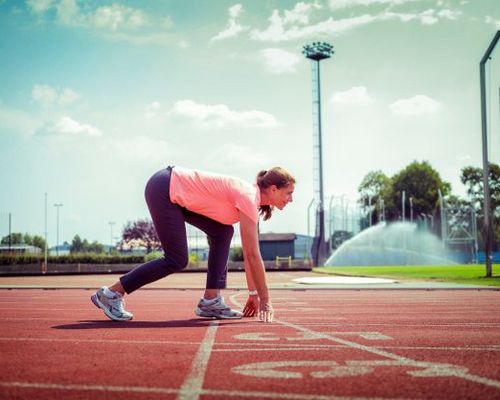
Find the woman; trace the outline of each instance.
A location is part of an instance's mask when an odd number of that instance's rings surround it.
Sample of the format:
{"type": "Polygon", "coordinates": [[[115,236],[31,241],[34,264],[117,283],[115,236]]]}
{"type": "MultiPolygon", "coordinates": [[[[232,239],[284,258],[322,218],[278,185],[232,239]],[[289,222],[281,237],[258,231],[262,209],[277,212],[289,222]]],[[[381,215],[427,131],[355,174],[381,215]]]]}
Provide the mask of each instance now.
{"type": "Polygon", "coordinates": [[[267,286],[264,264],[260,254],[258,238],[258,227],[259,213],[265,221],[270,218],[275,207],[281,210],[292,200],[295,180],[288,172],[279,167],[259,172],[254,185],[233,177],[178,167],[169,167],[154,174],[146,185],[145,198],[165,256],[143,264],[123,276],[109,288],[103,287],[91,296],[92,302],[112,320],[131,320],[133,315],[124,308],[123,295],[131,293],[141,287],[185,268],[188,264],[188,252],[185,222],[202,230],[207,234],[209,246],[208,268],[206,290],[195,311],[197,316],[222,319],[236,319],[258,315],[261,321],[272,322],[273,311],[267,286]],[[249,296],[242,313],[229,309],[220,294],[220,290],[226,287],[227,264],[233,231],[233,224],[239,222],[249,296]]]}

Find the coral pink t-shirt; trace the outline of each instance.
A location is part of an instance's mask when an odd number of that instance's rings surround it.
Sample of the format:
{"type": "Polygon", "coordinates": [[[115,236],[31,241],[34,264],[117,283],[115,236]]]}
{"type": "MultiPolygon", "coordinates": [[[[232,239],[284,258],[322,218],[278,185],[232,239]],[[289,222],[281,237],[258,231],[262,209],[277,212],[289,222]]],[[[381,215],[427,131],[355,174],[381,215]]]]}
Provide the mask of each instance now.
{"type": "Polygon", "coordinates": [[[260,192],[257,186],[234,177],[189,169],[176,166],[172,169],[169,192],[171,201],[193,212],[203,215],[226,225],[231,225],[240,221],[239,215],[240,211],[257,223],[258,219],[258,208],[260,204],[260,192]]]}

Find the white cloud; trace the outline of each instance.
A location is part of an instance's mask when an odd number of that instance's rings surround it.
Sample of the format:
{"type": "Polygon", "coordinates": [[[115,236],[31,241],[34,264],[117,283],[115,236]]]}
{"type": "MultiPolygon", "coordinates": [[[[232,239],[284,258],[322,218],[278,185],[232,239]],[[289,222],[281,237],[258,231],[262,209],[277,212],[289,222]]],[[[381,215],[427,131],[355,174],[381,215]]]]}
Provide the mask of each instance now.
{"type": "Polygon", "coordinates": [[[170,117],[181,117],[191,120],[195,126],[202,128],[215,129],[220,129],[230,127],[237,127],[268,128],[277,126],[278,124],[274,116],[270,114],[260,111],[236,111],[230,110],[225,104],[210,105],[200,104],[190,100],[182,100],[175,103],[173,108],[166,114],[170,117]]]}
{"type": "Polygon", "coordinates": [[[429,9],[418,13],[401,13],[385,12],[385,19],[398,19],[403,22],[418,21],[425,25],[431,25],[445,19],[450,20],[455,20],[459,18],[462,13],[458,11],[453,11],[448,9],[442,10],[437,11],[433,9],[429,9]]]}
{"type": "Polygon", "coordinates": [[[291,23],[295,23],[305,24],[309,23],[309,15],[311,10],[315,8],[316,9],[321,9],[322,7],[317,3],[312,3],[306,4],[308,3],[298,2],[292,10],[284,10],[284,24],[291,23]]]}
{"type": "Polygon", "coordinates": [[[228,23],[226,29],[220,32],[215,36],[211,40],[212,42],[226,39],[237,36],[241,32],[247,29],[247,28],[239,24],[236,20],[241,14],[243,12],[243,8],[241,4],[237,4],[229,8],[229,18],[228,23]]]}
{"type": "Polygon", "coordinates": [[[285,18],[281,16],[279,10],[274,10],[270,18],[268,27],[264,30],[252,30],[249,37],[254,40],[275,42],[306,39],[329,35],[340,35],[356,28],[376,22],[392,20],[399,20],[402,22],[419,21],[423,24],[427,25],[436,23],[443,19],[454,20],[460,16],[462,12],[447,10],[442,10],[438,11],[430,9],[419,13],[404,13],[385,11],[378,14],[365,14],[347,18],[337,19],[330,17],[323,21],[308,25],[301,26],[297,25],[291,25],[285,22],[285,18]]]}
{"type": "Polygon", "coordinates": [[[68,105],[73,103],[79,99],[81,97],[80,94],[73,90],[69,88],[65,88],[59,96],[59,104],[64,105],[68,105]]]}
{"type": "Polygon", "coordinates": [[[110,6],[105,6],[97,8],[94,13],[88,16],[90,23],[100,29],[115,31],[119,30],[139,28],[147,24],[147,17],[142,11],[117,4],[113,4],[110,6]]]}
{"type": "Polygon", "coordinates": [[[145,110],[144,115],[146,119],[151,119],[155,117],[158,113],[160,111],[161,105],[158,101],[155,101],[147,105],[145,110]]]}
{"type": "Polygon", "coordinates": [[[495,26],[497,28],[495,29],[500,29],[500,20],[497,20],[490,16],[486,16],[485,20],[487,24],[491,24],[495,26]]]}
{"type": "Polygon", "coordinates": [[[395,114],[415,116],[434,113],[440,109],[441,104],[437,101],[425,95],[417,95],[410,98],[397,100],[389,106],[390,110],[395,114]]]}
{"type": "Polygon", "coordinates": [[[334,10],[339,9],[351,7],[363,6],[367,6],[377,4],[385,5],[394,6],[417,1],[422,1],[420,0],[330,0],[329,2],[330,8],[334,10]]]}
{"type": "Polygon", "coordinates": [[[59,22],[65,25],[78,25],[82,24],[82,19],[80,15],[80,11],[77,4],[75,0],[62,0],[57,8],[57,15],[59,22]]]}
{"type": "Polygon", "coordinates": [[[32,99],[37,102],[44,106],[50,106],[56,102],[58,98],[58,93],[55,89],[47,85],[39,84],[34,84],[32,91],[32,99]]]}
{"type": "Polygon", "coordinates": [[[41,136],[66,138],[89,137],[95,137],[103,135],[100,130],[88,124],[83,124],[75,120],[68,116],[63,116],[55,122],[49,122],[42,126],[35,134],[41,136]]]}
{"type": "Polygon", "coordinates": [[[48,85],[44,84],[35,84],[32,89],[32,99],[38,103],[45,107],[49,107],[58,104],[62,106],[66,106],[71,104],[78,100],[81,97],[80,94],[73,90],[74,89],[66,88],[61,91],[48,85]]]}
{"type": "Polygon", "coordinates": [[[296,67],[300,60],[300,58],[297,54],[284,50],[276,48],[268,48],[260,51],[264,61],[264,64],[269,72],[275,74],[292,73],[296,71],[296,67]]]}
{"type": "Polygon", "coordinates": [[[242,14],[243,10],[243,6],[240,4],[236,4],[229,8],[229,14],[231,18],[236,18],[242,14]]]}
{"type": "Polygon", "coordinates": [[[26,3],[31,12],[35,14],[42,14],[49,10],[52,6],[53,0],[28,0],[26,3]]]}
{"type": "Polygon", "coordinates": [[[368,95],[367,88],[363,86],[356,86],[342,92],[338,92],[333,95],[332,100],[333,103],[342,104],[353,105],[366,104],[371,102],[372,98],[368,95]]]}
{"type": "MultiPolygon", "coordinates": [[[[83,12],[75,0],[62,0],[57,8],[57,13],[58,21],[64,25],[91,28],[96,28],[103,31],[115,32],[123,30],[124,31],[140,28],[148,24],[149,20],[147,15],[141,10],[128,7],[116,3],[109,6],[101,6],[90,12],[83,12]]],[[[165,23],[165,17],[162,22],[165,23]]]]}

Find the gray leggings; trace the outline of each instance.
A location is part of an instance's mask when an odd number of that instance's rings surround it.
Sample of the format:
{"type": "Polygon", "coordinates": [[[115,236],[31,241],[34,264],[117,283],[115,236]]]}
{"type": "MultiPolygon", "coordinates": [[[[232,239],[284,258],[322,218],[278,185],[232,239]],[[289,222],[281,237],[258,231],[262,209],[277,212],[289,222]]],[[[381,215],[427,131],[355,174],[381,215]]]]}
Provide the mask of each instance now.
{"type": "Polygon", "coordinates": [[[222,289],[226,287],[227,265],[231,240],[233,235],[234,229],[232,225],[225,225],[202,215],[198,214],[171,202],[169,194],[170,180],[172,166],[157,172],[151,177],[146,185],[145,196],[148,207],[164,253],[163,257],[142,264],[120,278],[121,283],[126,293],[130,293],[147,284],[155,281],[175,272],[182,271],[188,264],[188,251],[186,229],[186,222],[200,229],[207,234],[209,246],[208,269],[206,285],[206,289],[222,289]]]}

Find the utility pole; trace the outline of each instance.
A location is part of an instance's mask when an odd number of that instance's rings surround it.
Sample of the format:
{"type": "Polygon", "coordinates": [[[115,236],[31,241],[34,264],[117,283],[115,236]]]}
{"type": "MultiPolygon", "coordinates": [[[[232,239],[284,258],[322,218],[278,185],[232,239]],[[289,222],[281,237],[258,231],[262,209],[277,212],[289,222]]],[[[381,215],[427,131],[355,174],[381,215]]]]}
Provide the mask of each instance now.
{"type": "Polygon", "coordinates": [[[483,228],[485,248],[486,277],[492,277],[492,263],[493,225],[491,215],[491,203],[489,181],[489,166],[488,155],[487,132],[487,115],[486,94],[485,71],[485,65],[490,58],[490,56],[500,38],[500,31],[497,31],[493,39],[480,62],[480,81],[481,103],[482,144],[483,166],[483,181],[484,199],[483,203],[484,213],[484,223],[483,228]]]}

